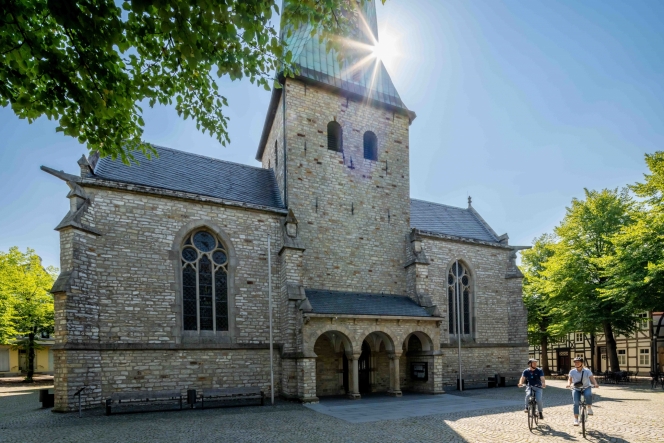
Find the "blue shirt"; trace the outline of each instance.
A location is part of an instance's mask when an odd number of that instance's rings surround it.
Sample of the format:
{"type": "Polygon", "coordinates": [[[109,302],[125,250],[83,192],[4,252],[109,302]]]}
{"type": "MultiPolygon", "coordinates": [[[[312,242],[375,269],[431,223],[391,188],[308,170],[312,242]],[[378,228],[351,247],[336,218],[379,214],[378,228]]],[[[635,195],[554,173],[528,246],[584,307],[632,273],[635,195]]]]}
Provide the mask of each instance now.
{"type": "Polygon", "coordinates": [[[522,376],[526,379],[526,384],[530,386],[541,387],[542,385],[541,379],[544,375],[543,371],[539,367],[532,371],[529,367],[523,371],[522,376]]]}

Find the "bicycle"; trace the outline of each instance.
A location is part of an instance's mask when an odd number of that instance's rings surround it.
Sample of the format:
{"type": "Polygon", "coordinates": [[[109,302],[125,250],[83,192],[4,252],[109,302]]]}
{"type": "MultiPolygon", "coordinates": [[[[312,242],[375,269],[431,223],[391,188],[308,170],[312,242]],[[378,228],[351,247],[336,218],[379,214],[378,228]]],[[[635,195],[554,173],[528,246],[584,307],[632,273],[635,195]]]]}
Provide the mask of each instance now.
{"type": "Polygon", "coordinates": [[[658,384],[664,389],[664,374],[656,372],[651,371],[650,373],[651,377],[651,388],[654,389],[656,388],[658,384]]]}
{"type": "Polygon", "coordinates": [[[533,428],[538,427],[538,423],[539,417],[537,410],[537,406],[535,394],[535,389],[531,388],[530,393],[528,399],[528,405],[527,407],[528,413],[527,417],[529,429],[532,433],[533,428]]]}
{"type": "Polygon", "coordinates": [[[579,406],[579,421],[581,428],[581,432],[584,438],[586,437],[586,429],[587,411],[587,407],[585,395],[583,395],[583,391],[587,388],[578,388],[572,387],[571,389],[582,393],[580,397],[579,406]]]}

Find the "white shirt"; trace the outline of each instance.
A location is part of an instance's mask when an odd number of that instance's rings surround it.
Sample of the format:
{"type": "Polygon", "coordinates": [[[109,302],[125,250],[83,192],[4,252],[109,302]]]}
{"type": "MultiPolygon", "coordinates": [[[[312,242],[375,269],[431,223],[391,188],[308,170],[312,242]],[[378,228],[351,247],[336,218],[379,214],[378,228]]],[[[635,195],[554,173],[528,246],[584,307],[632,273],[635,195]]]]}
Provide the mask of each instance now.
{"type": "Polygon", "coordinates": [[[590,369],[585,368],[581,371],[579,371],[575,368],[570,371],[569,375],[572,379],[573,384],[582,381],[583,383],[583,389],[587,388],[591,386],[590,381],[590,377],[593,375],[590,369]]]}

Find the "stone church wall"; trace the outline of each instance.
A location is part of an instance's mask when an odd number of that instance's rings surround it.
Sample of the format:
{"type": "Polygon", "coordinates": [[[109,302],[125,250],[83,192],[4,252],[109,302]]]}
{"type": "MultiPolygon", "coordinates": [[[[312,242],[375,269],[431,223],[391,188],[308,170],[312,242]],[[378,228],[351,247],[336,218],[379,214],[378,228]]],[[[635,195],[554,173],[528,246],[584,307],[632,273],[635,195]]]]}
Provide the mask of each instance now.
{"type": "MultiPolygon", "coordinates": [[[[100,404],[103,396],[119,390],[186,388],[253,385],[265,388],[269,383],[268,320],[266,239],[269,232],[272,236],[273,271],[273,293],[277,303],[280,287],[277,254],[280,246],[282,214],[216,205],[113,189],[85,187],[92,203],[85,220],[102,234],[97,236],[67,228],[61,232],[62,271],[73,271],[69,292],[56,295],[56,349],[55,358],[56,410],[73,409],[72,393],[84,385],[90,386],[83,399],[91,406],[100,404]],[[179,292],[172,250],[176,232],[195,221],[215,224],[229,237],[237,260],[233,289],[235,328],[222,337],[206,337],[190,343],[183,339],[179,292]]],[[[277,357],[275,383],[281,384],[280,362],[277,357]]],[[[275,309],[274,325],[279,325],[279,310],[275,309]]],[[[275,342],[280,343],[279,328],[275,327],[275,342]]]]}
{"type": "MultiPolygon", "coordinates": [[[[404,237],[410,230],[409,155],[409,122],[406,116],[342,97],[335,93],[288,78],[286,86],[288,201],[300,223],[301,238],[306,248],[304,264],[305,287],[313,288],[359,291],[363,292],[404,294],[406,289],[404,265],[404,237]],[[343,153],[327,150],[327,123],[335,119],[343,128],[343,153]],[[378,139],[378,161],[365,160],[363,154],[363,136],[366,131],[373,131],[378,139]]],[[[274,140],[278,140],[281,127],[276,119],[268,140],[263,159],[263,166],[274,148],[274,140]]]]}
{"type": "Polygon", "coordinates": [[[444,318],[440,326],[441,348],[443,355],[443,377],[445,385],[455,385],[458,373],[458,362],[456,342],[450,342],[448,330],[448,315],[447,278],[450,267],[457,258],[469,268],[473,276],[475,329],[474,341],[462,343],[462,370],[467,374],[494,374],[498,372],[519,370],[527,362],[526,313],[521,296],[521,278],[506,278],[510,249],[428,237],[424,237],[423,247],[430,262],[428,269],[428,290],[444,318]]]}
{"type": "MultiPolygon", "coordinates": [[[[114,392],[140,390],[180,390],[184,392],[189,389],[240,387],[248,386],[262,388],[267,396],[270,389],[270,373],[269,350],[220,350],[205,349],[201,350],[171,350],[105,351],[101,353],[102,367],[102,396],[106,397],[114,392]]],[[[279,352],[274,351],[275,384],[275,391],[280,392],[281,368],[279,352]]]]}

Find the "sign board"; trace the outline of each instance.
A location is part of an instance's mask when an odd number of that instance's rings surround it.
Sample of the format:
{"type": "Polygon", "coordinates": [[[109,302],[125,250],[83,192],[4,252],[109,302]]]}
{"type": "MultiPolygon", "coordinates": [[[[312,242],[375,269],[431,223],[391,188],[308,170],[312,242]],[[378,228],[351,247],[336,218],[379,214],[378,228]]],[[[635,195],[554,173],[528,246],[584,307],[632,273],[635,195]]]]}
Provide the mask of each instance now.
{"type": "Polygon", "coordinates": [[[411,379],[415,381],[428,381],[428,362],[411,362],[411,379]]]}

